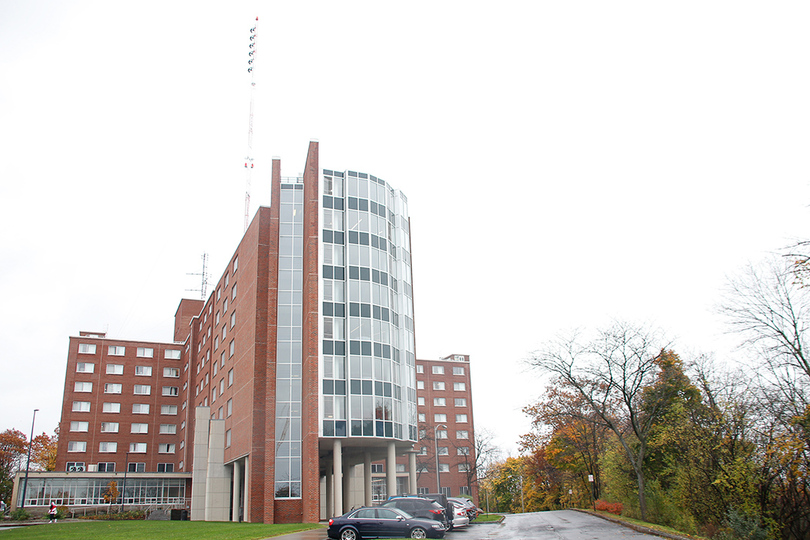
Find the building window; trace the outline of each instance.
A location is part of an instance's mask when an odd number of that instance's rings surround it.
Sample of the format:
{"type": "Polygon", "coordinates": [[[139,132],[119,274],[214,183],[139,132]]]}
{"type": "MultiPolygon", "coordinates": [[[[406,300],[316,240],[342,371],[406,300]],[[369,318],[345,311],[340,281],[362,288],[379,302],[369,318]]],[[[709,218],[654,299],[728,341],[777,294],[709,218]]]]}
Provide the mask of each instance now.
{"type": "Polygon", "coordinates": [[[385,472],[384,468],[384,464],[378,463],[372,463],[371,466],[371,473],[376,473],[381,474],[385,472]]]}
{"type": "Polygon", "coordinates": [[[136,366],[135,369],[135,375],[138,376],[151,376],[152,374],[152,367],[150,366],[136,366]]]}
{"type": "MultiPolygon", "coordinates": [[[[417,473],[427,473],[429,468],[425,465],[418,465],[417,468],[417,473]]],[[[423,488],[418,488],[418,494],[425,494],[429,493],[429,488],[427,488],[421,487],[423,488]]]]}
{"type": "Polygon", "coordinates": [[[469,435],[467,430],[458,430],[456,433],[456,438],[459,439],[468,439],[469,435]]]}
{"type": "Polygon", "coordinates": [[[434,414],[434,422],[446,422],[447,420],[447,415],[445,414],[434,414]]]}
{"type": "Polygon", "coordinates": [[[94,373],[94,363],[89,363],[79,362],[76,366],[76,373],[94,373]]]}
{"type": "Polygon", "coordinates": [[[425,413],[418,413],[418,422],[422,423],[426,422],[426,417],[425,413]]]}
{"type": "Polygon", "coordinates": [[[469,486],[463,485],[464,486],[460,486],[460,494],[469,496],[470,495],[470,491],[469,486]]]}
{"type": "Polygon", "coordinates": [[[111,375],[123,375],[124,370],[124,366],[120,364],[107,364],[106,369],[106,374],[111,375]]]}
{"type": "Polygon", "coordinates": [[[225,447],[227,448],[231,446],[231,431],[230,429],[226,431],[226,436],[225,447]]]}
{"type": "Polygon", "coordinates": [[[233,357],[235,352],[235,340],[231,340],[229,344],[229,357],[233,357]]]}
{"type": "Polygon", "coordinates": [[[434,381],[433,384],[433,390],[436,391],[441,391],[445,390],[445,383],[440,381],[434,381]]]}
{"type": "Polygon", "coordinates": [[[115,453],[117,450],[117,442],[99,442],[99,453],[115,453]]]}
{"type": "Polygon", "coordinates": [[[232,399],[230,399],[227,401],[226,412],[226,417],[230,417],[232,414],[232,399]]]}
{"type": "Polygon", "coordinates": [[[435,374],[443,375],[444,373],[444,366],[432,366],[432,373],[435,374]]]}
{"type": "Polygon", "coordinates": [[[223,312],[227,312],[228,308],[228,299],[227,294],[223,301],[223,312]]]}
{"type": "Polygon", "coordinates": [[[236,315],[235,311],[231,314],[230,319],[230,327],[233,328],[234,328],[236,320],[236,315]]]}
{"type": "Polygon", "coordinates": [[[423,397],[417,397],[417,405],[420,406],[424,406],[425,404],[425,398],[423,397]]]}
{"type": "Polygon", "coordinates": [[[135,395],[150,395],[151,393],[151,385],[139,385],[135,384],[134,387],[133,391],[135,395]]]}
{"type": "Polygon", "coordinates": [[[146,453],[147,451],[147,443],[130,443],[129,448],[129,452],[132,453],[146,453]]]}
{"type": "Polygon", "coordinates": [[[109,346],[108,349],[108,355],[113,356],[124,356],[125,354],[125,347],[121,346],[109,346]]]}
{"type": "Polygon", "coordinates": [[[461,376],[465,375],[465,368],[462,366],[454,366],[453,369],[453,375],[460,376],[461,376]]]}
{"type": "Polygon", "coordinates": [[[153,358],[154,351],[153,348],[139,347],[136,352],[136,356],[138,357],[147,358],[153,358]]]}
{"type": "Polygon", "coordinates": [[[107,413],[120,413],[121,403],[114,403],[104,402],[103,405],[102,412],[107,413]]]}
{"type": "Polygon", "coordinates": [[[177,415],[177,406],[175,405],[162,405],[161,408],[161,414],[164,415],[177,415]]]}
{"type": "Polygon", "coordinates": [[[233,369],[230,369],[228,373],[228,387],[231,387],[233,384],[233,369]]]}
{"type": "Polygon", "coordinates": [[[145,463],[141,462],[130,462],[128,465],[128,472],[145,472],[145,463]]]}
{"type": "Polygon", "coordinates": [[[92,392],[93,382],[84,382],[76,381],[74,384],[74,392],[84,393],[88,392],[92,392]]]}
{"type": "Polygon", "coordinates": [[[177,430],[177,425],[175,424],[161,424],[160,426],[159,433],[162,434],[176,434],[177,430]]]}
{"type": "Polygon", "coordinates": [[[167,359],[181,359],[181,350],[177,350],[167,349],[164,353],[164,358],[167,359]]]}
{"type": "Polygon", "coordinates": [[[211,402],[212,404],[216,402],[217,396],[217,389],[215,385],[212,389],[211,394],[211,402]]]}
{"type": "Polygon", "coordinates": [[[424,381],[417,380],[417,390],[423,390],[424,388],[424,381]]]}
{"type": "Polygon", "coordinates": [[[175,444],[173,443],[162,443],[158,445],[158,452],[162,454],[174,454],[175,452],[175,444]]]}
{"type": "Polygon", "coordinates": [[[470,465],[467,463],[462,463],[458,464],[458,471],[461,472],[469,472],[470,470],[470,465]]]}
{"type": "Polygon", "coordinates": [[[446,399],[444,398],[434,398],[433,403],[434,406],[446,406],[446,399]]]}
{"type": "Polygon", "coordinates": [[[101,422],[101,433],[118,433],[119,429],[119,423],[115,422],[101,422]]]}
{"type": "Polygon", "coordinates": [[[418,438],[421,440],[426,438],[426,433],[427,433],[425,429],[419,429],[418,434],[418,438]]]}
{"type": "Polygon", "coordinates": [[[104,386],[104,393],[109,394],[122,394],[122,384],[118,383],[106,383],[104,386]]]}
{"type": "Polygon", "coordinates": [[[72,405],[72,412],[90,412],[90,402],[80,401],[74,401],[72,405]]]}
{"type": "Polygon", "coordinates": [[[79,344],[78,351],[79,354],[95,354],[96,352],[96,345],[94,344],[79,344]]]}
{"type": "Polygon", "coordinates": [[[89,422],[85,421],[71,421],[70,428],[70,432],[87,432],[89,429],[89,422]]]}
{"type": "Polygon", "coordinates": [[[437,430],[437,439],[447,439],[448,437],[448,431],[446,430],[437,430]]]}
{"type": "Polygon", "coordinates": [[[448,447],[439,447],[438,450],[438,455],[449,455],[449,452],[448,447]]]}
{"type": "Polygon", "coordinates": [[[233,267],[233,273],[235,274],[237,272],[238,268],[238,256],[234,258],[233,267]]]}
{"type": "Polygon", "coordinates": [[[162,387],[162,395],[165,396],[178,396],[179,394],[179,387],[169,386],[166,386],[162,387]]]}
{"type": "Polygon", "coordinates": [[[469,447],[457,447],[457,455],[462,456],[469,456],[470,454],[469,449],[470,451],[469,447]]]}
{"type": "Polygon", "coordinates": [[[149,414],[149,410],[150,406],[149,404],[133,404],[132,411],[133,414],[149,414]]]}
{"type": "Polygon", "coordinates": [[[86,442],[82,441],[72,441],[68,443],[68,452],[86,452],[86,442]]]}
{"type": "Polygon", "coordinates": [[[85,462],[66,462],[66,472],[84,472],[85,468],[85,462]]]}
{"type": "Polygon", "coordinates": [[[231,297],[232,301],[235,301],[237,293],[237,285],[235,282],[232,288],[232,293],[231,297]]]}
{"type": "Polygon", "coordinates": [[[172,463],[158,463],[157,470],[158,473],[169,473],[174,472],[174,464],[172,463]]]}
{"type": "Polygon", "coordinates": [[[456,423],[466,423],[468,422],[467,415],[465,414],[457,414],[455,415],[456,419],[456,423]]]}
{"type": "Polygon", "coordinates": [[[420,374],[424,373],[424,366],[420,364],[417,364],[416,367],[416,373],[420,374]]]}
{"type": "Polygon", "coordinates": [[[449,464],[444,463],[440,463],[439,466],[439,472],[448,472],[450,471],[449,466],[449,464]]]}
{"type": "Polygon", "coordinates": [[[457,382],[453,384],[454,391],[466,391],[466,384],[463,382],[457,382]]]}
{"type": "Polygon", "coordinates": [[[131,423],[131,433],[136,434],[144,434],[148,433],[148,423],[131,423]]]}
{"type": "Polygon", "coordinates": [[[418,455],[423,456],[427,455],[427,447],[421,445],[420,450],[418,455]]]}
{"type": "Polygon", "coordinates": [[[115,463],[113,462],[99,462],[97,465],[97,472],[115,472],[115,463]]]}
{"type": "Polygon", "coordinates": [[[467,403],[466,398],[454,398],[454,403],[456,407],[466,407],[467,403]]]}
{"type": "Polygon", "coordinates": [[[224,285],[226,288],[229,284],[229,273],[226,272],[225,276],[224,277],[224,285]]]}
{"type": "Polygon", "coordinates": [[[180,374],[180,372],[179,368],[175,368],[165,367],[163,370],[163,376],[166,378],[179,378],[180,374]]]}

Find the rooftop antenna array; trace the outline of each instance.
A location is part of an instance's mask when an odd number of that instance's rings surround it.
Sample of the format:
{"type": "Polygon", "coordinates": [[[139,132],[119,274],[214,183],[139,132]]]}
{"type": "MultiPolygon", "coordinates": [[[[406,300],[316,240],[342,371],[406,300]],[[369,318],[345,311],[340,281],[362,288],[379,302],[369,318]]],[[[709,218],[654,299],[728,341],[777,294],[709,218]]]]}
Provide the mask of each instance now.
{"type": "Polygon", "coordinates": [[[255,24],[250,30],[249,57],[247,70],[250,75],[250,106],[248,136],[248,153],[245,159],[246,177],[245,209],[244,220],[244,230],[246,233],[249,223],[251,180],[251,175],[253,167],[252,147],[253,129],[254,99],[255,84],[254,69],[254,64],[256,56],[256,42],[257,35],[258,17],[256,17],[255,24]]]}
{"type": "Polygon", "coordinates": [[[201,285],[200,289],[186,289],[186,291],[193,292],[201,292],[201,300],[206,300],[208,281],[208,274],[207,270],[208,254],[204,253],[202,256],[203,264],[202,269],[202,273],[189,273],[186,275],[197,276],[201,276],[201,285]]]}

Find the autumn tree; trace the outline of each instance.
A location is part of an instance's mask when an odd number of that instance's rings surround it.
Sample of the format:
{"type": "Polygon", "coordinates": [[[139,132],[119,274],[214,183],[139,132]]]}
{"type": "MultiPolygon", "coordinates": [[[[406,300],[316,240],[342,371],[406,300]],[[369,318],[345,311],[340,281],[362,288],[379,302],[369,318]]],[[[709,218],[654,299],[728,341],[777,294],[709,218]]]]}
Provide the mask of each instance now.
{"type": "Polygon", "coordinates": [[[33,438],[32,449],[32,459],[31,457],[32,466],[39,470],[50,471],[54,471],[56,467],[56,453],[58,441],[59,430],[57,426],[53,436],[48,436],[45,432],[33,438]]]}
{"type": "Polygon", "coordinates": [[[14,429],[8,429],[0,434],[0,499],[7,502],[10,500],[12,494],[13,480],[15,473],[23,468],[27,450],[27,438],[21,431],[14,429]]]}
{"type": "Polygon", "coordinates": [[[528,363],[544,372],[553,374],[579,394],[595,421],[609,430],[614,434],[635,474],[641,520],[647,518],[645,462],[651,431],[655,422],[672,396],[666,392],[655,394],[645,393],[645,389],[655,383],[661,370],[661,356],[666,353],[666,346],[657,331],[616,322],[612,327],[598,332],[594,339],[584,340],[576,334],[569,338],[557,340],[534,354],[528,363]]]}

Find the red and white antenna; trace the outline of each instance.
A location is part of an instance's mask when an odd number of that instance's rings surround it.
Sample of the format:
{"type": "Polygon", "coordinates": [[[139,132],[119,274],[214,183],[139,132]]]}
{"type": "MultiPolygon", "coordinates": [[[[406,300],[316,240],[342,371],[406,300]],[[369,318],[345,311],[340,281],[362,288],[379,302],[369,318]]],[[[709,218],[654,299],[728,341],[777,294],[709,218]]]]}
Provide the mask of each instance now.
{"type": "Polygon", "coordinates": [[[255,66],[258,17],[256,17],[255,24],[250,30],[250,37],[248,67],[247,71],[250,75],[250,106],[248,136],[248,152],[245,159],[246,179],[245,207],[244,222],[244,231],[246,231],[249,225],[250,203],[251,180],[253,165],[252,149],[253,127],[254,100],[255,80],[255,66]]]}

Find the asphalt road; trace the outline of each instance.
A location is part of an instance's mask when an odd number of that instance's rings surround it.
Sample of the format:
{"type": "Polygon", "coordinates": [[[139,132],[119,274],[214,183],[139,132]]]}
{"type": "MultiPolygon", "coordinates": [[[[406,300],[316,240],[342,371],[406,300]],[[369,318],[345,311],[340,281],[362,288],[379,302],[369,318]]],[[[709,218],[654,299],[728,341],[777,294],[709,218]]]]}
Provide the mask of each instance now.
{"type": "Polygon", "coordinates": [[[657,536],[644,534],[603,519],[581,512],[569,510],[507,515],[501,524],[474,524],[463,530],[453,531],[444,536],[446,540],[620,540],[631,539],[662,540],[657,536]]]}

